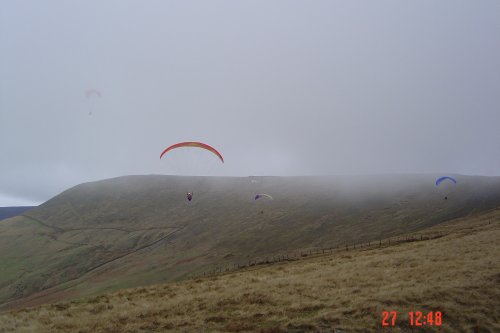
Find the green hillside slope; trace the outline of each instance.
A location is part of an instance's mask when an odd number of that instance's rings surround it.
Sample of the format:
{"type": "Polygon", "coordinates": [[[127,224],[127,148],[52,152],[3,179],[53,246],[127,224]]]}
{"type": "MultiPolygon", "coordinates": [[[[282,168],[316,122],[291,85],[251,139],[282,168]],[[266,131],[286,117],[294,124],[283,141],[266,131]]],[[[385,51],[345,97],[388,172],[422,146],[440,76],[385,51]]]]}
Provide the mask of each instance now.
{"type": "Polygon", "coordinates": [[[379,239],[419,230],[454,218],[477,213],[500,205],[500,178],[457,176],[459,183],[450,193],[447,201],[434,185],[435,175],[402,175],[343,177],[272,177],[226,178],[161,176],[151,175],[123,177],[79,185],[66,191],[26,214],[3,221],[0,228],[0,302],[4,309],[95,294],[122,288],[182,279],[214,268],[246,263],[254,258],[282,254],[300,249],[318,248],[379,239]],[[255,193],[270,193],[275,199],[254,201],[255,193]],[[195,197],[191,203],[184,198],[186,191],[194,191],[195,197]]]}
{"type": "MultiPolygon", "coordinates": [[[[9,332],[234,332],[291,333],[322,332],[326,333],[349,332],[498,332],[500,328],[498,311],[500,296],[500,243],[500,208],[470,217],[455,220],[420,231],[423,237],[406,242],[375,244],[371,246],[304,258],[294,262],[254,267],[216,276],[125,290],[77,300],[15,311],[0,315],[0,332],[9,332]],[[434,320],[423,325],[410,324],[409,311],[428,313],[441,313],[441,321],[434,320]],[[394,326],[382,327],[382,311],[396,311],[394,326]]],[[[392,324],[392,314],[386,322],[392,324]]]]}

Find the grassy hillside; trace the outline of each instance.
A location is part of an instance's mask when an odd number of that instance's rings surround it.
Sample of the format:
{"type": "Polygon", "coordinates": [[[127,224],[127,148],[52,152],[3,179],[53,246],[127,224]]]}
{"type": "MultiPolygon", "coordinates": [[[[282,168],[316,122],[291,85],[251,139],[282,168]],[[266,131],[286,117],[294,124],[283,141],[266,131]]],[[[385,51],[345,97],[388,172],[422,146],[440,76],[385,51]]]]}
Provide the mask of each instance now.
{"type": "Polygon", "coordinates": [[[178,280],[210,271],[215,267],[246,263],[255,258],[286,253],[300,249],[304,250],[379,239],[420,230],[457,217],[476,214],[500,205],[500,178],[457,176],[460,184],[448,192],[448,201],[434,186],[435,175],[378,176],[309,178],[305,177],[286,177],[219,178],[160,176],[130,176],[83,184],[68,190],[22,216],[3,221],[0,225],[0,303],[4,310],[118,290],[124,288],[178,280]],[[254,194],[262,192],[273,195],[274,201],[253,201],[254,194]],[[192,190],[195,195],[193,202],[187,202],[184,194],[192,190]]]}
{"type": "Polygon", "coordinates": [[[0,316],[0,332],[250,332],[394,332],[500,332],[500,256],[500,208],[476,216],[451,221],[421,231],[422,240],[369,247],[306,258],[293,262],[249,269],[213,277],[125,290],[99,296],[12,312],[0,316]],[[409,327],[408,311],[439,311],[443,314],[441,327],[409,327]],[[383,310],[398,312],[394,328],[381,328],[383,310]]]}

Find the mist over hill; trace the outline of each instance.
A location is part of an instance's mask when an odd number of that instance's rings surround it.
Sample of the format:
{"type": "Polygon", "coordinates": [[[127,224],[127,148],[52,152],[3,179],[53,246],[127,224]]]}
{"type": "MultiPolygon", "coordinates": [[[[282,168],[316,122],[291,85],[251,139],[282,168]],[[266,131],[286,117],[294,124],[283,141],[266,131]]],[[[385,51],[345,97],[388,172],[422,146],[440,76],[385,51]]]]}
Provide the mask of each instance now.
{"type": "Polygon", "coordinates": [[[0,225],[0,262],[4,271],[0,278],[0,302],[5,308],[29,305],[99,293],[122,288],[183,279],[193,274],[198,274],[217,266],[244,263],[253,258],[296,250],[341,245],[348,243],[375,240],[423,229],[455,218],[482,212],[500,205],[500,177],[486,177],[454,175],[459,183],[443,192],[434,185],[437,174],[416,175],[346,176],[316,177],[192,177],[150,175],[121,177],[83,184],[73,187],[23,215],[3,221],[0,225]],[[256,193],[269,193],[275,200],[253,200],[256,193]],[[185,196],[188,191],[194,192],[194,200],[188,203],[185,196]]]}
{"type": "Polygon", "coordinates": [[[31,209],[35,207],[36,206],[19,206],[17,207],[0,207],[0,221],[11,217],[16,216],[30,210],[31,209]]]}

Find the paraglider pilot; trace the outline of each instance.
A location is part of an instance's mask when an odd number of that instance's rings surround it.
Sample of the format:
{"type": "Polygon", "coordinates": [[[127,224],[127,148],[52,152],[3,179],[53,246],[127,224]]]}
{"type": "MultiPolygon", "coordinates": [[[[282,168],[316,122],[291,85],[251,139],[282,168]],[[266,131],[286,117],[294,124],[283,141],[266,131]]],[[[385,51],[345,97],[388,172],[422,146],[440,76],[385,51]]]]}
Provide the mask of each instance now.
{"type": "Polygon", "coordinates": [[[189,201],[191,201],[193,196],[193,193],[192,192],[188,192],[187,195],[188,202],[189,201]]]}

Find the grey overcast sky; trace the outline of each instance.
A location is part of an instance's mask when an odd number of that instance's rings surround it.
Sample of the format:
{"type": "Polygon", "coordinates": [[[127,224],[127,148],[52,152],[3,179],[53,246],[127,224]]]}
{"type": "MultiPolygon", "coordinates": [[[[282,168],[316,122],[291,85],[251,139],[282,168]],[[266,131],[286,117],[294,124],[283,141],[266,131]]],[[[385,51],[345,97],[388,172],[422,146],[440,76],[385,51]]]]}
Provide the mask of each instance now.
{"type": "Polygon", "coordinates": [[[131,174],[200,174],[233,176],[270,175],[421,173],[426,172],[500,175],[500,0],[440,1],[162,1],[94,1],[6,1],[0,1],[0,206],[43,202],[67,188],[83,182],[131,174]],[[175,151],[162,161],[158,156],[165,147],[180,141],[203,141],[219,149],[227,162],[223,165],[207,152],[175,151]],[[97,89],[102,95],[84,95],[90,89],[97,89]]]}

